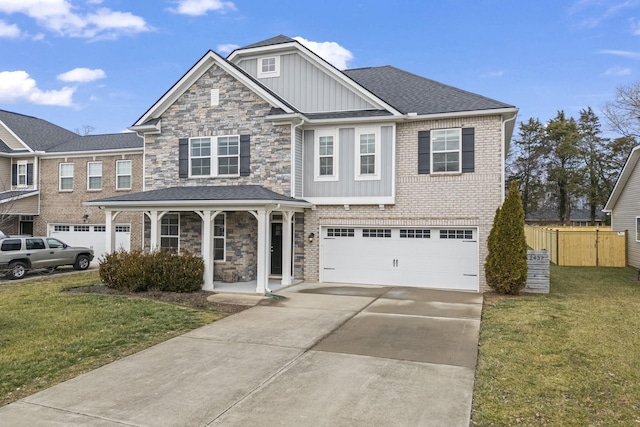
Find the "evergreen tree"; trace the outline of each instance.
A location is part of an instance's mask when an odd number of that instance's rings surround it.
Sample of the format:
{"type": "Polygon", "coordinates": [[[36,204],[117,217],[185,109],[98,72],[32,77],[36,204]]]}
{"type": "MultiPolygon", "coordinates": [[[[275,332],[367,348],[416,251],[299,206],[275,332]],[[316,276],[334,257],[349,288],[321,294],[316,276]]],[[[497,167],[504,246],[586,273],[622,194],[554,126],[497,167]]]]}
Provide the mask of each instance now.
{"type": "Polygon", "coordinates": [[[581,160],[578,144],[579,136],[576,121],[572,118],[566,119],[564,111],[558,111],[557,116],[546,125],[546,141],[550,149],[548,166],[547,170],[548,180],[551,185],[548,189],[557,203],[559,221],[563,224],[569,224],[573,198],[580,192],[581,170],[580,166],[581,160]]]}
{"type": "Polygon", "coordinates": [[[517,294],[525,287],[527,278],[527,246],[524,231],[524,212],[517,184],[512,181],[507,195],[501,208],[496,211],[493,227],[488,238],[488,254],[485,264],[485,275],[488,286],[500,293],[517,294]]]}
{"type": "Polygon", "coordinates": [[[507,167],[507,181],[517,181],[521,195],[525,217],[530,213],[536,211],[540,208],[545,197],[545,157],[548,151],[545,141],[545,128],[538,118],[531,118],[526,122],[521,122],[519,126],[519,134],[514,140],[507,167]]]}

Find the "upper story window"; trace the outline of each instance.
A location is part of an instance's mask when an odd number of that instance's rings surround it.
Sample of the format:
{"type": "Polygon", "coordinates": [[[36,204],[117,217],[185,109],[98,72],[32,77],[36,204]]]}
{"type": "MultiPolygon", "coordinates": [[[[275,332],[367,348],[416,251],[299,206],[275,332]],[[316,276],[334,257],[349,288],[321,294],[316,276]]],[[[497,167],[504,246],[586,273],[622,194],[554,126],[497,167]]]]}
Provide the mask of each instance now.
{"type": "Polygon", "coordinates": [[[26,186],[27,184],[27,162],[19,162],[17,166],[17,185],[20,186],[26,186]]]}
{"type": "Polygon", "coordinates": [[[117,160],[116,163],[116,190],[128,190],[132,188],[132,160],[117,160]]]}
{"type": "Polygon", "coordinates": [[[24,187],[33,185],[33,164],[25,160],[20,160],[12,165],[12,171],[11,186],[24,187]]]}
{"type": "Polygon", "coordinates": [[[72,191],[73,189],[74,163],[59,163],[59,191],[72,191]]]}
{"type": "Polygon", "coordinates": [[[448,173],[461,171],[461,129],[449,129],[435,130],[431,131],[432,155],[432,160],[431,169],[432,173],[448,173]]]}
{"type": "Polygon", "coordinates": [[[239,136],[221,136],[212,138],[191,138],[189,151],[190,155],[190,176],[194,177],[223,176],[239,176],[240,154],[240,140],[239,136]],[[212,151],[212,144],[215,144],[215,149],[212,151]]]}
{"type": "Polygon", "coordinates": [[[338,163],[338,148],[337,139],[332,130],[317,130],[316,132],[314,164],[316,173],[315,174],[315,180],[338,180],[338,171],[337,167],[338,163]]]}
{"type": "Polygon", "coordinates": [[[94,162],[87,162],[87,190],[102,190],[102,161],[96,161],[94,162]]]}
{"type": "Polygon", "coordinates": [[[356,162],[355,167],[356,169],[355,180],[369,180],[380,179],[380,141],[379,134],[375,128],[367,129],[356,129],[356,162]]]}
{"type": "Polygon", "coordinates": [[[280,73],[280,56],[272,56],[266,57],[258,58],[257,62],[258,64],[258,78],[279,77],[280,73]]]}

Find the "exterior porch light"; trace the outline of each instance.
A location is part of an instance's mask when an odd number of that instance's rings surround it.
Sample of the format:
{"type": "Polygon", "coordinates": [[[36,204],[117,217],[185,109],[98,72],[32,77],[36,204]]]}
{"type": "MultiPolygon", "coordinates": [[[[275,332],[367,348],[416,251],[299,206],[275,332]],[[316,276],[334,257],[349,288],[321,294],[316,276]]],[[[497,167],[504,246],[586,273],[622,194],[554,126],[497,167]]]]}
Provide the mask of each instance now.
{"type": "Polygon", "coordinates": [[[310,233],[308,237],[309,243],[313,243],[315,236],[314,232],[310,233]]]}

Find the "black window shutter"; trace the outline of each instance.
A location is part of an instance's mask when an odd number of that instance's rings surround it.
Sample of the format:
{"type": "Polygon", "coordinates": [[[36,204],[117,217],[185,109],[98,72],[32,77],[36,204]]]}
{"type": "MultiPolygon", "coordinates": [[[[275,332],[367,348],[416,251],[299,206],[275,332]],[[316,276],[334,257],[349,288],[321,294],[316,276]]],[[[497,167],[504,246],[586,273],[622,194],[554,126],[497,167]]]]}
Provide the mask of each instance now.
{"type": "Polygon", "coordinates": [[[240,135],[240,169],[239,167],[240,176],[250,176],[250,135],[240,135]]]}
{"type": "Polygon", "coordinates": [[[12,185],[14,186],[18,185],[18,168],[17,164],[13,164],[12,167],[12,185]]]}
{"type": "Polygon", "coordinates": [[[418,174],[430,174],[430,131],[418,131],[418,174]]]}
{"type": "Polygon", "coordinates": [[[33,185],[33,163],[28,163],[27,166],[27,185],[33,185]]]}
{"type": "Polygon", "coordinates": [[[474,151],[474,128],[462,128],[462,173],[467,173],[474,172],[474,164],[475,160],[474,151]]]}
{"type": "Polygon", "coordinates": [[[188,178],[189,174],[189,138],[180,138],[179,141],[179,178],[188,178]]]}

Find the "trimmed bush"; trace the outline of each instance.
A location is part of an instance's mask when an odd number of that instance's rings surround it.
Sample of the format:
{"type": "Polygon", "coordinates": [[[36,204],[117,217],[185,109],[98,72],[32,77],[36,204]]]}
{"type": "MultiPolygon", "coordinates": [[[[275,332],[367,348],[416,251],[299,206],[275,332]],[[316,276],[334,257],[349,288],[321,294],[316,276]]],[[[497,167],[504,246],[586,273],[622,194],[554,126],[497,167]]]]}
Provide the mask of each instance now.
{"type": "Polygon", "coordinates": [[[526,285],[527,275],[527,246],[524,231],[524,211],[516,183],[512,182],[509,191],[501,208],[496,211],[493,227],[488,238],[488,254],[485,264],[485,275],[488,286],[500,293],[517,295],[526,285]]]}
{"type": "Polygon", "coordinates": [[[163,251],[158,251],[147,253],[140,250],[127,251],[119,250],[106,255],[100,262],[99,273],[101,279],[108,287],[127,292],[140,292],[154,290],[172,292],[193,292],[202,289],[204,269],[204,260],[188,252],[179,254],[163,251]]]}

